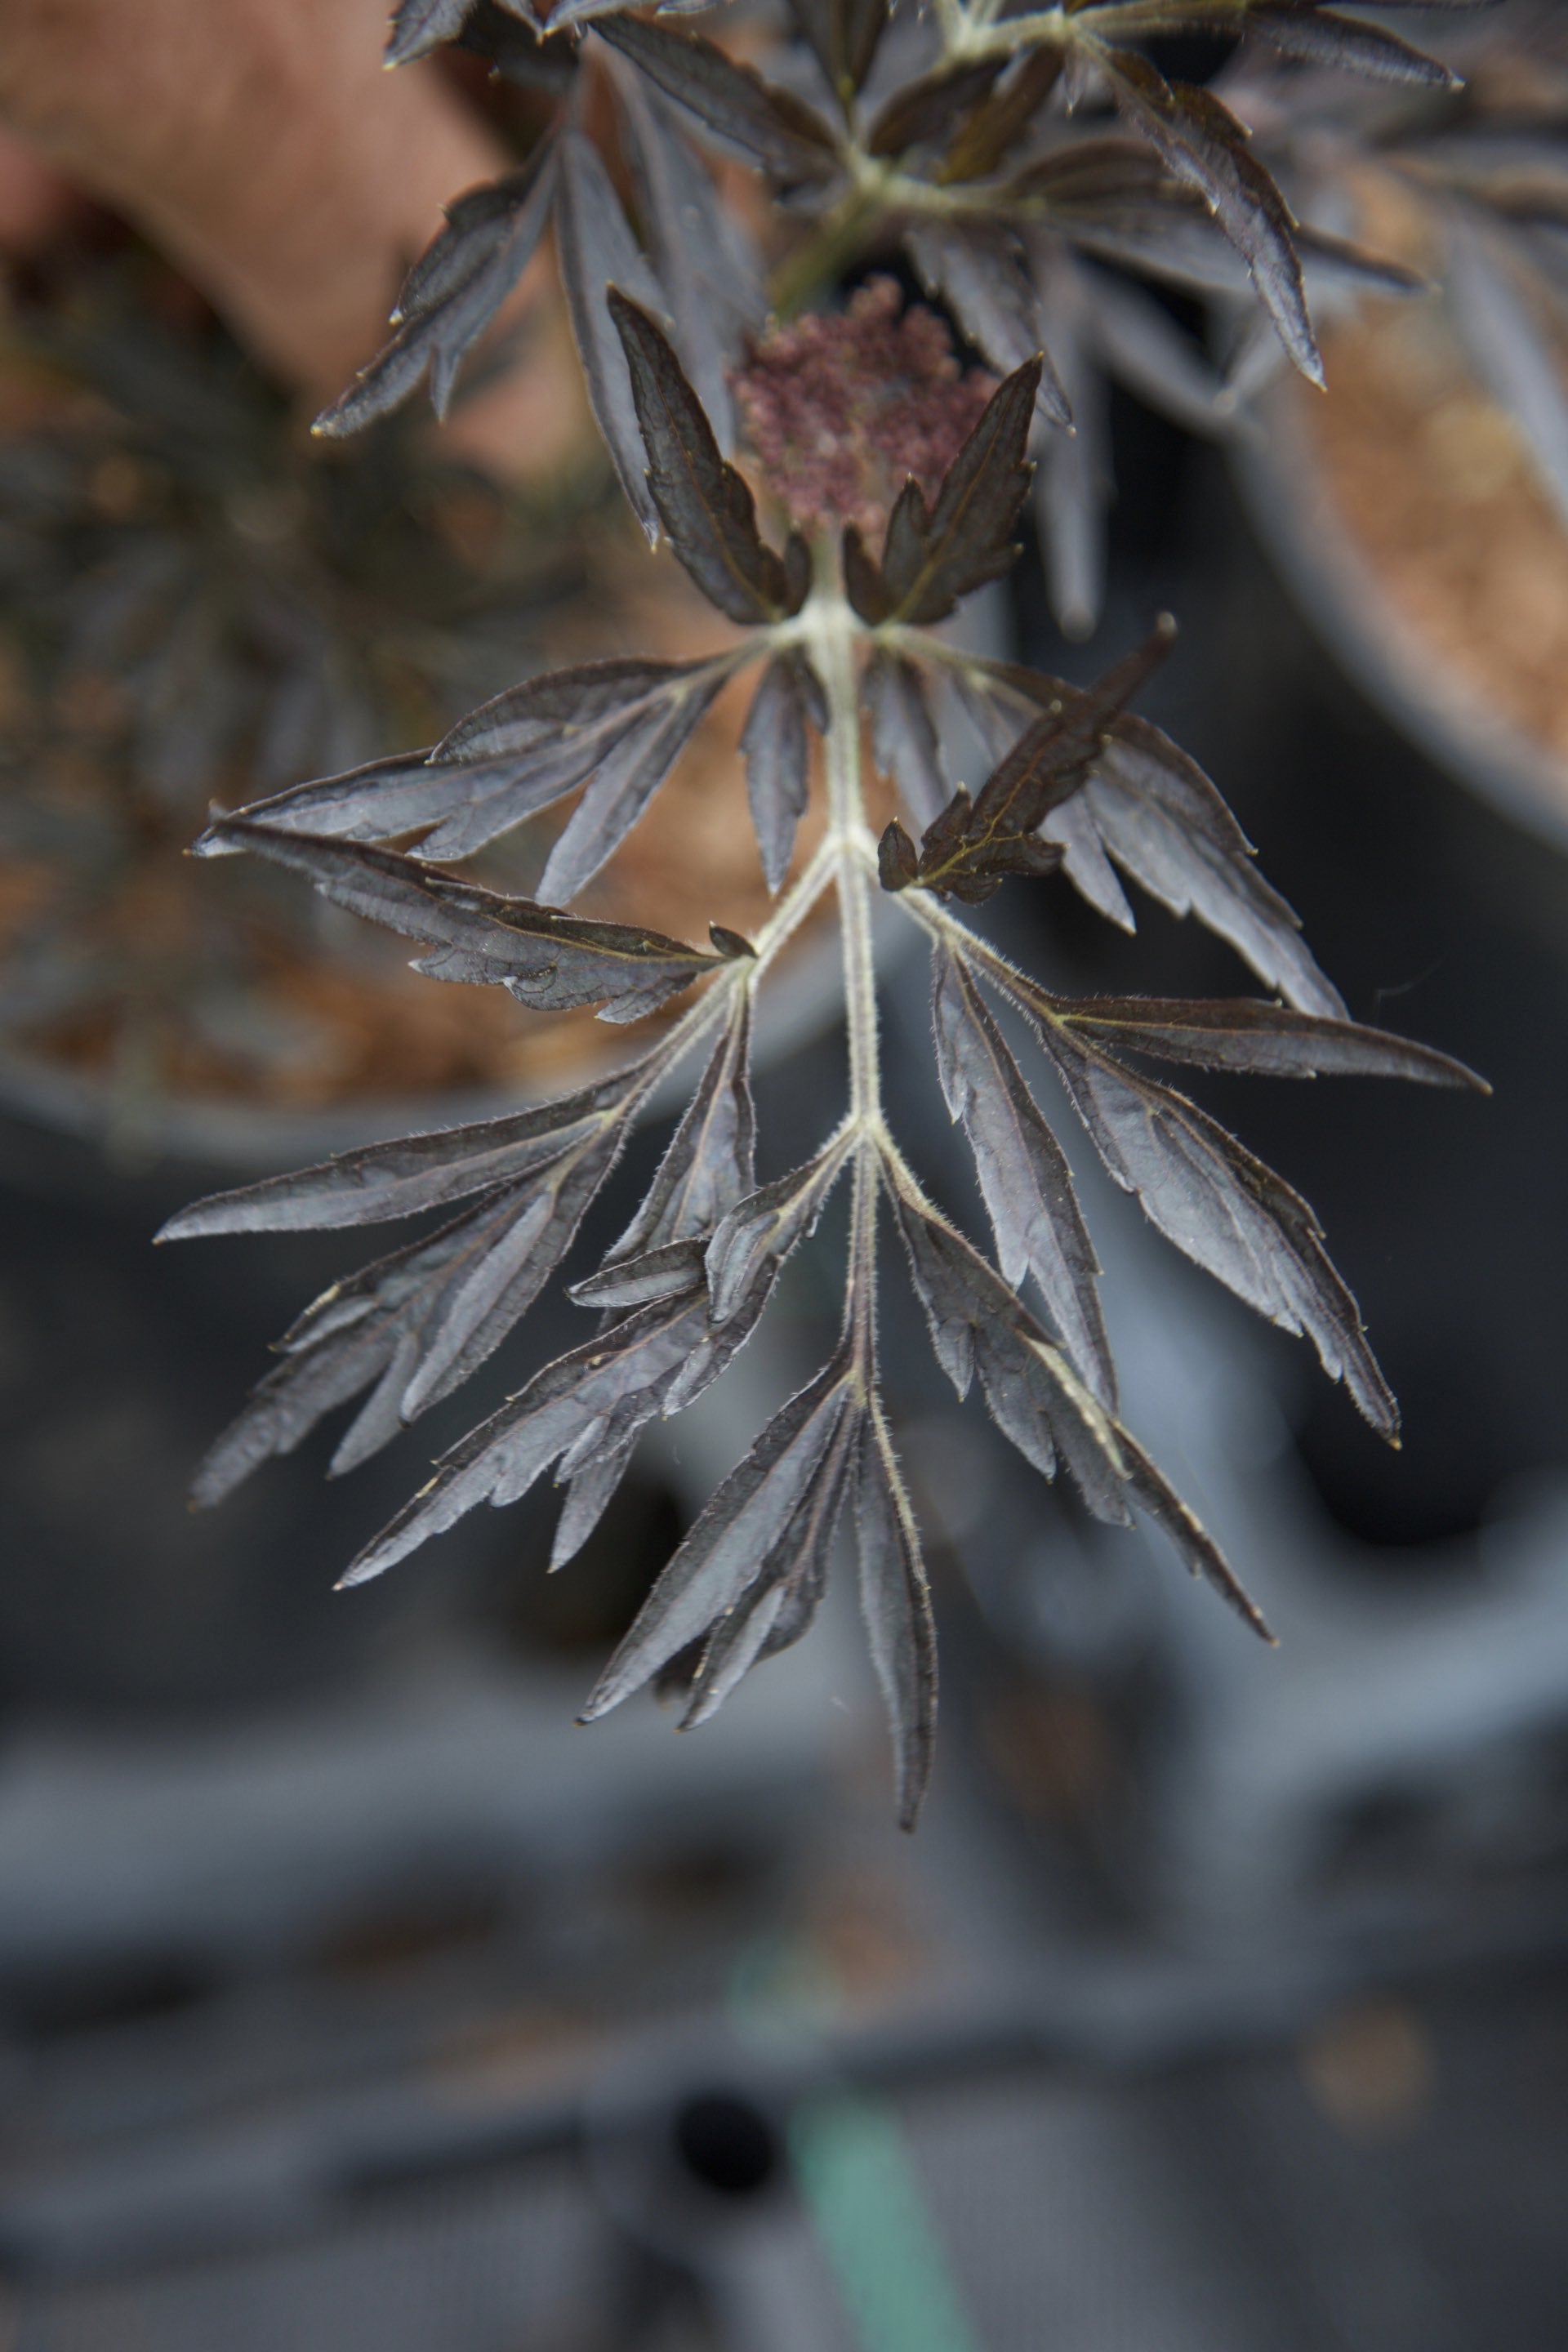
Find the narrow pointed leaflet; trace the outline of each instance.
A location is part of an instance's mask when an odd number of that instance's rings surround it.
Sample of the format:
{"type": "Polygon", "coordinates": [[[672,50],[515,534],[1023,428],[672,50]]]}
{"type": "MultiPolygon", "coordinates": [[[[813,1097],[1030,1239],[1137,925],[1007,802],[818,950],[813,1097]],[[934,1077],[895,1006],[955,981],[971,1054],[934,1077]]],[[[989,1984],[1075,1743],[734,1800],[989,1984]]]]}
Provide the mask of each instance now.
{"type": "Polygon", "coordinates": [[[331,901],[405,935],[435,945],[413,968],[437,979],[501,984],[521,1003],[540,1011],[596,1004],[603,1019],[618,1024],[637,1020],[750,949],[729,933],[724,952],[708,955],[654,930],[568,916],[531,899],[505,898],[393,852],[283,833],[230,819],[214,829],[240,846],[302,873],[331,901]]]}
{"type": "Polygon", "coordinates": [[[1079,792],[1126,704],[1164,658],[1175,631],[1167,615],[1140,649],[1110,670],[1086,693],[1054,701],[1000,762],[973,801],[962,788],[925,832],[918,856],[896,819],[884,835],[880,852],[882,883],[891,890],[918,886],[972,903],[983,902],[1010,875],[1052,872],[1062,861],[1061,848],[1042,839],[1038,830],[1051,812],[1079,792]]]}
{"type": "Polygon", "coordinates": [[[732,621],[754,625],[786,616],[799,609],[810,581],[805,549],[797,541],[783,560],[763,541],[757,528],[753,496],[741,474],[722,457],[713,431],[665,333],[647,310],[613,288],[607,304],[625,352],[638,425],[647,455],[647,492],[678,558],[707,598],[732,621]]]}

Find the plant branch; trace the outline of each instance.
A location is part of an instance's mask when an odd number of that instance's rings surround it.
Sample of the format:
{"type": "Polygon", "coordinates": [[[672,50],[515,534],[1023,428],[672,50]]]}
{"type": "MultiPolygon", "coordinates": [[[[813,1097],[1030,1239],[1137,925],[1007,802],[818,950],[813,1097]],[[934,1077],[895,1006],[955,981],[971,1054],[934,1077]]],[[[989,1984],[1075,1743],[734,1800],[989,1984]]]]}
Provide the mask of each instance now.
{"type": "Polygon", "coordinates": [[[847,1317],[862,1380],[870,1387],[875,1339],[877,1177],[876,1154],[885,1132],[881,1100],[875,961],[871,929],[871,883],[875,852],[866,814],[857,646],[864,632],[838,586],[836,551],[825,543],[818,555],[818,587],[805,613],[807,640],[826,701],[826,766],[828,830],[824,847],[832,854],[840,919],[849,1068],[849,1118],[858,1134],[847,1273],[847,1317]]]}

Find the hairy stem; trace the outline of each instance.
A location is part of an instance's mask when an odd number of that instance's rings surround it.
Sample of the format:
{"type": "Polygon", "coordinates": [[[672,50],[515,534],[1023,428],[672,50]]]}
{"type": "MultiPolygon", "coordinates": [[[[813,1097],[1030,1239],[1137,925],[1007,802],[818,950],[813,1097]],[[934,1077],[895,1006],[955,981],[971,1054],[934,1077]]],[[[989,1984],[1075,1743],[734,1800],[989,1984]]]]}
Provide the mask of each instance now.
{"type": "MultiPolygon", "coordinates": [[[[888,894],[892,904],[932,938],[952,946],[966,961],[983,965],[1010,994],[1029,988],[1028,979],[1013,962],[925,888],[914,887],[888,894]]],[[[877,872],[875,850],[858,843],[856,854],[868,878],[877,872]]]]}
{"type": "Polygon", "coordinates": [[[832,551],[825,548],[818,558],[819,585],[809,608],[807,639],[826,701],[826,766],[828,830],[824,846],[832,852],[842,939],[845,1006],[849,1066],[849,1120],[859,1135],[851,1213],[847,1311],[862,1376],[869,1383],[875,1337],[875,1265],[878,1145],[883,1128],[868,856],[874,861],[874,846],[867,821],[862,763],[862,727],[855,654],[861,627],[839,591],[832,551]]]}

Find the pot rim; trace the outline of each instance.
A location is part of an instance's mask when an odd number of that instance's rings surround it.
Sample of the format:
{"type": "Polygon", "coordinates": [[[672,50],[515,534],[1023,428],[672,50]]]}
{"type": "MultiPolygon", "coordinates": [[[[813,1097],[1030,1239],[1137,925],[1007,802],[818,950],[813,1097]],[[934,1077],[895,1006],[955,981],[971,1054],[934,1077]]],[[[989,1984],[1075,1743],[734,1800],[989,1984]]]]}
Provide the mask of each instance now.
{"type": "Polygon", "coordinates": [[[1402,616],[1335,506],[1306,427],[1303,405],[1295,384],[1279,378],[1258,402],[1255,414],[1262,429],[1231,439],[1228,462],[1250,523],[1289,593],[1318,636],[1371,701],[1448,775],[1555,849],[1568,853],[1568,764],[1521,729],[1497,718],[1461,677],[1442,665],[1418,630],[1402,616]]]}

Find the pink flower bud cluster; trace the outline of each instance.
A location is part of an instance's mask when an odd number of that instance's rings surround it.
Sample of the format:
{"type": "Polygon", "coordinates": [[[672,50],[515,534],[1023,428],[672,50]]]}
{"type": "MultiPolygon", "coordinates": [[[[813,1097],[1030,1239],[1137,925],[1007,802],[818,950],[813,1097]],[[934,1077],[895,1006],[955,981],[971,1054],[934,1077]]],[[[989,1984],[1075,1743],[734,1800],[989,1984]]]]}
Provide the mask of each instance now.
{"type": "Polygon", "coordinates": [[[767,331],[731,381],[746,437],[765,488],[780,500],[795,524],[806,533],[855,522],[867,536],[878,535],[906,478],[912,476],[930,501],[996,385],[983,370],[962,370],[943,320],[921,304],[900,312],[901,292],[894,279],[878,276],[858,290],[842,314],[815,314],[767,331]]]}

